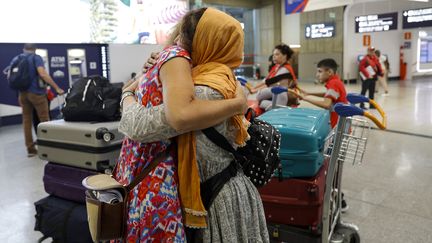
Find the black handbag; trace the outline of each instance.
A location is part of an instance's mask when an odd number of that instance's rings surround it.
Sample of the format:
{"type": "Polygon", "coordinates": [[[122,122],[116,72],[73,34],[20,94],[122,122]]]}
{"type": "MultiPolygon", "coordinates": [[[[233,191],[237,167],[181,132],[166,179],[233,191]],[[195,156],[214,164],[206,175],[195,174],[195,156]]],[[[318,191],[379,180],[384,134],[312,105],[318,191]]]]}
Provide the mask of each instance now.
{"type": "Polygon", "coordinates": [[[281,173],[282,169],[279,156],[279,152],[281,135],[277,129],[268,123],[256,118],[252,109],[248,109],[245,117],[249,118],[250,124],[248,131],[250,138],[246,143],[246,145],[235,150],[224,136],[218,132],[213,127],[202,130],[203,133],[214,143],[225,150],[232,153],[235,159],[236,167],[241,168],[246,176],[249,178],[256,187],[264,186],[272,177],[277,168],[281,173]]]}

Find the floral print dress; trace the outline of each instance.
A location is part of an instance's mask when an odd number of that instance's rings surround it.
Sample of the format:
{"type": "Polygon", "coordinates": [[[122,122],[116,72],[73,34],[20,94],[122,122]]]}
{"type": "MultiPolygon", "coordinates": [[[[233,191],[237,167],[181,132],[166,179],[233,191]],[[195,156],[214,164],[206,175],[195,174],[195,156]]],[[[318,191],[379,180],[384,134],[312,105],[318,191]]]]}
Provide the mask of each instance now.
{"type": "MultiPolygon", "coordinates": [[[[129,193],[128,204],[127,231],[126,242],[185,242],[185,237],[184,226],[182,222],[182,213],[178,193],[176,158],[175,148],[173,149],[169,156],[165,159],[140,183],[129,193]]],[[[126,138],[124,138],[116,170],[114,174],[115,179],[124,184],[128,184],[160,153],[166,150],[171,142],[170,140],[148,143],[144,143],[126,138]]],[[[143,107],[150,108],[159,105],[163,102],[162,91],[162,85],[159,79],[159,71],[162,65],[171,58],[178,57],[183,57],[190,60],[189,54],[184,50],[176,46],[171,46],[162,51],[156,65],[147,72],[140,81],[138,88],[136,92],[137,99],[143,107]]]]}

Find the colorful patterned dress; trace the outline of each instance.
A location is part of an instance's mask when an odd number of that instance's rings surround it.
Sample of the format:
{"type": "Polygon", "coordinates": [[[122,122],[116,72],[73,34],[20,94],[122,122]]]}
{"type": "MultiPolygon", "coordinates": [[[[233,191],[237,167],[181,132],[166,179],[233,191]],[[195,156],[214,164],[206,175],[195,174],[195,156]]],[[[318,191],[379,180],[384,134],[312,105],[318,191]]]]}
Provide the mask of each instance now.
{"type": "MultiPolygon", "coordinates": [[[[184,226],[182,222],[182,213],[178,193],[176,158],[176,154],[174,149],[170,156],[162,161],[147,177],[130,192],[129,197],[129,207],[127,225],[127,242],[185,242],[184,226]]],[[[170,140],[166,140],[158,142],[144,143],[125,138],[123,142],[115,177],[121,184],[129,184],[136,175],[150,163],[155,156],[164,151],[171,142],[170,140]]],[[[163,63],[174,57],[183,57],[190,60],[189,54],[184,50],[178,47],[174,46],[162,51],[156,65],[149,70],[140,82],[136,93],[137,99],[144,107],[148,108],[159,105],[163,102],[162,95],[162,85],[158,77],[160,69],[163,63]]]]}

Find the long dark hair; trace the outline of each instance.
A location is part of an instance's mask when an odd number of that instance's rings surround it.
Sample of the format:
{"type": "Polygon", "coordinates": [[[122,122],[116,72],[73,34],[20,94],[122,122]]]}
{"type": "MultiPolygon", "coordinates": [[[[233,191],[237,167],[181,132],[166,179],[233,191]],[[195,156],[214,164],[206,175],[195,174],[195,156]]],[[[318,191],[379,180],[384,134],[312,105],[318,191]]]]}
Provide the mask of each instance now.
{"type": "Polygon", "coordinates": [[[192,10],[185,14],[180,22],[175,26],[174,30],[171,34],[168,42],[168,46],[174,44],[174,40],[179,36],[183,45],[183,49],[184,47],[190,53],[192,52],[192,48],[193,38],[195,34],[196,28],[200,19],[204,13],[207,8],[202,8],[198,9],[192,10]]]}
{"type": "Polygon", "coordinates": [[[288,45],[284,44],[280,44],[274,47],[276,48],[273,49],[278,49],[282,54],[287,56],[287,61],[291,58],[294,53],[294,52],[288,45]]]}

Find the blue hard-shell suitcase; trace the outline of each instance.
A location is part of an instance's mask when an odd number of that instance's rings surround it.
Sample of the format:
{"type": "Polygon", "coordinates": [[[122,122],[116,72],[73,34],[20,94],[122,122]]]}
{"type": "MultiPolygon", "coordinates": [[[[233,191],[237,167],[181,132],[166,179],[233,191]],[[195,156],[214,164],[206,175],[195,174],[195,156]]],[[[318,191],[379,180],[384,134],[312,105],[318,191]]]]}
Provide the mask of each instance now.
{"type": "Polygon", "coordinates": [[[259,118],[269,123],[279,130],[282,136],[280,151],[280,156],[282,164],[282,177],[286,178],[297,177],[310,177],[315,175],[320,168],[324,160],[323,153],[324,142],[330,131],[330,116],[329,111],[320,109],[300,108],[280,108],[271,110],[263,114],[259,118]]]}

